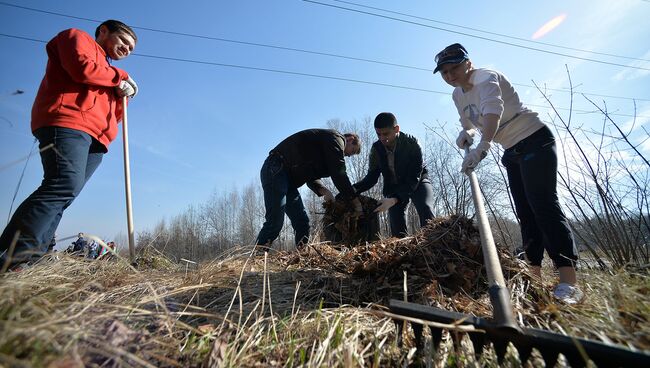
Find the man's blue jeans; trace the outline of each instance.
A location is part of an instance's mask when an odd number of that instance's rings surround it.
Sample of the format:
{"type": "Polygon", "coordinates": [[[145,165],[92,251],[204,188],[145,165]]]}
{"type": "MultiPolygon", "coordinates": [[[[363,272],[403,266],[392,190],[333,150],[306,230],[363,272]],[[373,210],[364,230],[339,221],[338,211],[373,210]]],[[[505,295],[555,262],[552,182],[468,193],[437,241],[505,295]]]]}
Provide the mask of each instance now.
{"type": "Polygon", "coordinates": [[[63,212],[75,199],[100,163],[106,150],[104,146],[86,133],[78,130],[58,127],[47,127],[38,129],[33,133],[39,141],[39,148],[43,148],[53,143],[53,147],[45,150],[40,153],[44,174],[41,185],[17,208],[8,224],[0,237],[0,263],[0,267],[9,256],[11,264],[38,260],[46,252],[61,219],[63,212]],[[6,253],[17,232],[19,236],[12,255],[6,253]]]}
{"type": "MultiPolygon", "coordinates": [[[[410,199],[413,203],[415,207],[419,217],[421,227],[425,226],[428,220],[433,219],[433,210],[434,194],[432,184],[428,179],[424,179],[419,184],[417,188],[412,194],[410,199]]],[[[391,236],[395,237],[402,238],[407,236],[406,211],[409,201],[404,202],[399,202],[388,210],[390,224],[391,236]]]]}
{"type": "Polygon", "coordinates": [[[294,231],[296,245],[306,244],[309,236],[309,219],[306,212],[299,192],[297,188],[291,187],[288,175],[284,167],[280,156],[272,154],[265,161],[262,167],[260,174],[264,195],[265,209],[266,211],[264,224],[258,235],[256,244],[261,245],[270,245],[278,236],[283,226],[285,213],[289,218],[294,231]]]}

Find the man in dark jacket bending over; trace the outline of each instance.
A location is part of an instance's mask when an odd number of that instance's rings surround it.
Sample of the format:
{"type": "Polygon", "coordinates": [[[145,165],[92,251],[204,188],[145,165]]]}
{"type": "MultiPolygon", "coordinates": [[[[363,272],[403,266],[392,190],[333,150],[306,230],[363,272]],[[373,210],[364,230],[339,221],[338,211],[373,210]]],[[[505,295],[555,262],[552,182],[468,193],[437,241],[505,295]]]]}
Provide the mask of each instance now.
{"type": "Polygon", "coordinates": [[[362,206],[346,173],[345,157],[358,154],[361,149],[359,137],[352,133],[341,134],[333,130],[321,129],[308,129],[291,135],[271,150],[262,167],[260,175],[264,193],[265,211],[265,221],[255,244],[269,246],[276,239],[282,229],[285,213],[289,218],[295,233],[295,241],[298,248],[307,243],[309,236],[309,219],[305,210],[298,188],[305,184],[319,196],[323,196],[326,201],[334,200],[333,194],[321,184],[320,178],[331,177],[342,199],[353,201],[356,212],[362,213],[362,206]]]}
{"type": "Polygon", "coordinates": [[[375,212],[382,212],[388,210],[391,230],[391,235],[395,237],[405,237],[407,233],[406,216],[406,209],[410,199],[412,200],[419,216],[421,226],[425,225],[427,221],[433,217],[432,209],[433,205],[433,189],[425,168],[421,149],[415,137],[402,132],[393,113],[384,112],[377,115],[374,121],[375,130],[379,139],[372,146],[369,158],[369,167],[367,175],[360,181],[353,185],[358,193],[366,192],[376,184],[381,173],[384,180],[383,194],[384,196],[375,212]]]}

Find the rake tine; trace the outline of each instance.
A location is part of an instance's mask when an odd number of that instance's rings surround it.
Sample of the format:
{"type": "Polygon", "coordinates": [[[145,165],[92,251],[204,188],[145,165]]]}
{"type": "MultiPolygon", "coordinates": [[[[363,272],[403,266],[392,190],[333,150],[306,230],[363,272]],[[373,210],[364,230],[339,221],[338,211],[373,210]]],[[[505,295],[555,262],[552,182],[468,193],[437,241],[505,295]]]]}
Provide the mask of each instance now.
{"type": "Polygon", "coordinates": [[[437,351],[439,347],[442,340],[442,334],[443,330],[440,328],[434,327],[430,327],[430,330],[432,338],[432,345],[434,350],[437,351]]]}
{"type": "Polygon", "coordinates": [[[492,341],[496,355],[497,355],[497,360],[499,364],[502,364],[507,351],[508,343],[508,341],[505,341],[499,338],[500,339],[495,339],[492,341]]]}
{"type": "Polygon", "coordinates": [[[547,367],[554,367],[557,361],[558,357],[558,351],[554,349],[543,348],[539,348],[540,352],[545,363],[546,368],[547,367]]]}
{"type": "Polygon", "coordinates": [[[478,361],[479,358],[483,353],[486,343],[485,334],[483,333],[471,332],[468,334],[474,348],[475,356],[478,361]]]}
{"type": "Polygon", "coordinates": [[[563,354],[569,363],[569,364],[572,368],[585,367],[586,363],[582,356],[578,353],[563,353],[563,354]]]}
{"type": "Polygon", "coordinates": [[[415,339],[416,345],[417,350],[420,352],[424,351],[425,340],[423,334],[423,328],[422,324],[412,323],[412,328],[414,332],[415,339]]]}
{"type": "Polygon", "coordinates": [[[530,357],[532,353],[532,347],[531,347],[527,345],[514,343],[515,347],[517,351],[522,365],[526,364],[525,363],[530,357]]]}

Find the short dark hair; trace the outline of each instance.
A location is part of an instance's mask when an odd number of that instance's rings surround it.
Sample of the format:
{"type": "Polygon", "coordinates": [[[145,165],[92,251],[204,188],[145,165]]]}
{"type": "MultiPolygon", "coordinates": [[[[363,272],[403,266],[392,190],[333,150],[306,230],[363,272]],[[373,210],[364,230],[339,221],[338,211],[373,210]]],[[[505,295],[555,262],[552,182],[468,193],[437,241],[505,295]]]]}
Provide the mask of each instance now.
{"type": "Polygon", "coordinates": [[[357,154],[361,152],[361,141],[359,137],[356,133],[345,133],[344,136],[346,139],[350,137],[351,139],[352,137],[352,142],[350,142],[358,147],[358,148],[357,152],[354,154],[357,154]]]}
{"type": "Polygon", "coordinates": [[[376,129],[380,129],[393,127],[397,126],[397,120],[394,114],[393,114],[389,112],[383,112],[379,114],[375,118],[374,122],[374,126],[376,129]]]}
{"type": "Polygon", "coordinates": [[[129,35],[133,38],[136,43],[137,41],[137,36],[131,27],[120,21],[116,20],[106,20],[97,27],[95,33],[96,39],[100,33],[100,28],[105,25],[110,33],[118,32],[123,32],[129,35]]]}

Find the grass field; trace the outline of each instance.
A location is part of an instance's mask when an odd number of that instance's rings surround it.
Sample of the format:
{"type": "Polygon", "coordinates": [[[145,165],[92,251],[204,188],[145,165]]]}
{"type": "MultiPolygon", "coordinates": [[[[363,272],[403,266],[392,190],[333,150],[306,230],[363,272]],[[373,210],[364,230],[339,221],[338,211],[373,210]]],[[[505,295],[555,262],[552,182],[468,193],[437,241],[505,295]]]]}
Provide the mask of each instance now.
{"type": "MultiPolygon", "coordinates": [[[[236,248],[212,261],[192,267],[174,263],[151,248],[141,250],[136,268],[123,259],[90,261],[63,254],[48,255],[39,264],[19,272],[0,275],[0,365],[7,367],[202,367],[401,367],[418,362],[432,366],[497,366],[493,352],[487,351],[477,362],[467,339],[455,346],[446,334],[436,357],[420,357],[416,353],[412,334],[406,336],[403,347],[397,346],[395,323],[383,314],[389,298],[403,299],[406,293],[409,300],[482,316],[491,314],[480,263],[473,253],[477,235],[471,231],[458,238],[464,252],[438,253],[449,240],[433,233],[400,241],[386,240],[361,249],[336,248],[326,244],[314,244],[298,252],[272,252],[267,255],[252,256],[250,247],[236,248]]],[[[623,345],[635,349],[650,350],[650,280],[647,269],[607,271],[584,268],[580,270],[580,283],[587,296],[582,304],[571,306],[558,304],[550,297],[554,279],[552,269],[545,267],[545,282],[531,282],[522,263],[504,256],[503,261],[517,318],[520,324],[623,345]]],[[[512,351],[501,365],[517,367],[522,365],[512,351]]],[[[538,357],[529,366],[544,364],[538,357]]]]}

